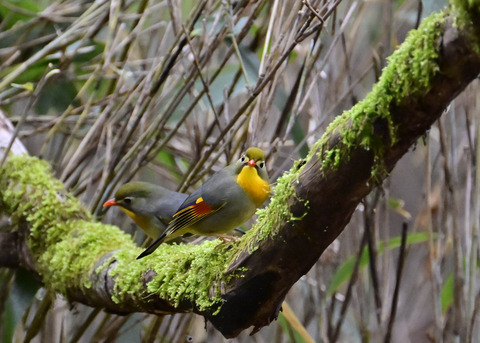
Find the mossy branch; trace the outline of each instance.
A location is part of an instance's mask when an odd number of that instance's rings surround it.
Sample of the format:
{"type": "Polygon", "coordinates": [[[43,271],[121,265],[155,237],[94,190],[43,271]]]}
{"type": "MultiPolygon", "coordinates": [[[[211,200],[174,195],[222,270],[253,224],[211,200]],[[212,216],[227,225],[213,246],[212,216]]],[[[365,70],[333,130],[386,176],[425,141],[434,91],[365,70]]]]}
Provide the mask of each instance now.
{"type": "Polygon", "coordinates": [[[112,226],[95,223],[79,202],[64,191],[63,185],[53,177],[46,163],[27,156],[11,157],[0,171],[0,197],[3,210],[11,219],[14,232],[0,235],[0,245],[6,249],[0,255],[0,264],[8,266],[20,264],[36,272],[48,288],[64,294],[71,300],[120,312],[144,311],[154,313],[168,313],[192,311],[204,315],[227,337],[233,337],[252,325],[257,329],[269,324],[277,315],[284,297],[293,284],[309,270],[330,243],[341,233],[361,199],[383,179],[416,140],[425,133],[446,107],[480,72],[480,57],[477,47],[478,38],[470,20],[456,27],[453,13],[431,15],[417,30],[412,33],[392,57],[379,82],[365,99],[332,123],[324,136],[312,149],[307,159],[298,163],[279,180],[271,204],[262,211],[257,224],[239,241],[216,249],[217,242],[206,242],[200,245],[162,245],[153,255],[138,261],[134,259],[142,249],[135,246],[129,236],[112,226]],[[5,244],[10,238],[15,244],[5,244]]]}

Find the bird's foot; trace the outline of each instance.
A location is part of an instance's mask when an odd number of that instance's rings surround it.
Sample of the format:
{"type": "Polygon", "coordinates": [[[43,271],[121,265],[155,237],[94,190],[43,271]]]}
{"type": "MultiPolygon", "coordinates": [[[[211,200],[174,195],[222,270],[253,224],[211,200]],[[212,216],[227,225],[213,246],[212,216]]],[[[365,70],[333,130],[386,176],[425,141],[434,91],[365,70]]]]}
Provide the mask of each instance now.
{"type": "Polygon", "coordinates": [[[221,246],[227,243],[229,243],[229,245],[227,247],[227,248],[231,246],[231,244],[230,243],[238,240],[238,237],[231,236],[227,235],[223,235],[219,234],[215,236],[218,237],[222,242],[217,245],[214,249],[216,249],[221,246]]]}

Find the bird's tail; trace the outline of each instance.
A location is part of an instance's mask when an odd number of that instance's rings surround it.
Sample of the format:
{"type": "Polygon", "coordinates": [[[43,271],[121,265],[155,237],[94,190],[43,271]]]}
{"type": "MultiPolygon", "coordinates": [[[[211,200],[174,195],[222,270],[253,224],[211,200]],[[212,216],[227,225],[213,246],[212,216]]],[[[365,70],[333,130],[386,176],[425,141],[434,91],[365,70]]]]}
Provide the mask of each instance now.
{"type": "Polygon", "coordinates": [[[166,236],[166,232],[163,232],[161,236],[154,241],[151,245],[136,258],[137,260],[149,255],[155,251],[160,244],[162,244],[166,236]]]}

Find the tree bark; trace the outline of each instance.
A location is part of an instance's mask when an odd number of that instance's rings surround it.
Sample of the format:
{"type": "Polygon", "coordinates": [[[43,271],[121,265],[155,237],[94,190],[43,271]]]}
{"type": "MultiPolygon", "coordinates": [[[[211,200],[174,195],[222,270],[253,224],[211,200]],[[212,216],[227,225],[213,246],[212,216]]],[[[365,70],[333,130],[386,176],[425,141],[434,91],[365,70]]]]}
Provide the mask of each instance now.
{"type": "MultiPolygon", "coordinates": [[[[129,292],[125,283],[118,287],[123,275],[112,273],[120,265],[133,266],[138,252],[131,242],[116,251],[106,251],[90,266],[85,267],[82,282],[76,274],[72,282],[61,287],[49,284],[52,277],[44,278],[52,272],[41,258],[48,247],[31,249],[32,238],[23,233],[33,229],[27,219],[25,227],[14,232],[0,234],[0,264],[9,267],[21,265],[38,273],[47,286],[64,293],[71,300],[118,312],[132,312],[171,313],[193,311],[206,317],[226,337],[233,337],[253,325],[255,332],[276,318],[286,294],[293,284],[313,266],[326,248],[344,229],[359,202],[392,170],[397,162],[440,116],[448,105],[480,72],[480,56],[476,51],[469,32],[452,24],[454,17],[449,16],[439,35],[432,44],[437,46],[436,70],[422,90],[400,95],[394,94],[388,104],[388,117],[381,113],[368,119],[367,124],[371,129],[372,145],[365,144],[361,138],[363,133],[355,123],[360,112],[343,114],[346,120],[333,125],[311,153],[309,159],[292,170],[295,179],[284,187],[293,187],[294,191],[286,201],[291,215],[277,222],[269,220],[278,214],[273,206],[266,209],[267,218],[255,227],[253,233],[258,233],[257,237],[248,236],[256,249],[245,249],[245,245],[236,244],[224,254],[225,263],[216,268],[215,277],[207,292],[221,292],[222,303],[214,303],[210,306],[200,306],[191,293],[175,298],[156,292],[147,286],[158,274],[158,265],[167,265],[169,261],[153,256],[140,265],[142,271],[130,279],[132,290],[135,283],[139,290],[129,292]],[[326,163],[333,155],[343,152],[339,163],[326,163]],[[267,229],[273,232],[269,237],[259,239],[259,232],[267,229]],[[344,142],[347,133],[356,137],[353,144],[344,142]],[[372,172],[379,166],[383,169],[383,173],[372,172]],[[228,277],[240,273],[243,277],[228,277]]],[[[219,255],[213,248],[178,262],[178,273],[191,272],[191,267],[201,254],[219,255]]],[[[412,83],[426,82],[411,75],[402,75],[412,83]]],[[[58,243],[71,238],[57,238],[58,243]]],[[[401,62],[409,65],[408,56],[401,62]]],[[[174,264],[177,256],[170,256],[174,264]]],[[[397,68],[392,62],[389,68],[397,68]]],[[[81,221],[74,225],[82,227],[81,221]]],[[[110,238],[117,234],[112,231],[110,238]]],[[[40,210],[32,206],[32,211],[40,210]]]]}

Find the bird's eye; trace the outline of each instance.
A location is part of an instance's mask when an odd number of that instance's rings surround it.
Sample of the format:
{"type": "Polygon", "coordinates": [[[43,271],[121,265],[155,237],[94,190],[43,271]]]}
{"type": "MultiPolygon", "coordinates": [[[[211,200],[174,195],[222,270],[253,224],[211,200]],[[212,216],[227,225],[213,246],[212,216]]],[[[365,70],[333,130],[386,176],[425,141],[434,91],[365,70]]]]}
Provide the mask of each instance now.
{"type": "Polygon", "coordinates": [[[124,203],[129,204],[131,204],[132,200],[132,198],[128,197],[123,199],[124,203]]]}
{"type": "Polygon", "coordinates": [[[242,158],[240,159],[242,163],[245,162],[246,158],[246,156],[244,155],[240,157],[242,158]]]}
{"type": "Polygon", "coordinates": [[[259,163],[259,167],[262,168],[264,168],[265,164],[263,161],[259,163]]]}

